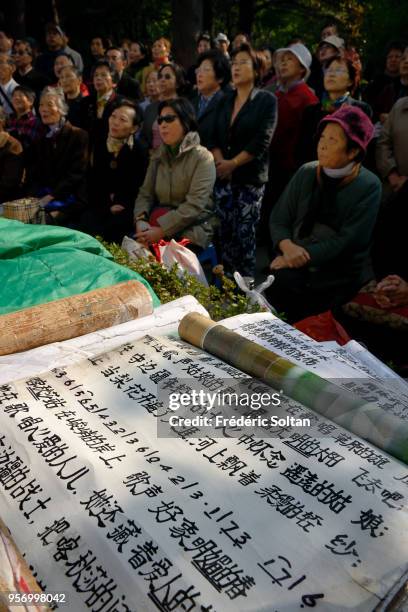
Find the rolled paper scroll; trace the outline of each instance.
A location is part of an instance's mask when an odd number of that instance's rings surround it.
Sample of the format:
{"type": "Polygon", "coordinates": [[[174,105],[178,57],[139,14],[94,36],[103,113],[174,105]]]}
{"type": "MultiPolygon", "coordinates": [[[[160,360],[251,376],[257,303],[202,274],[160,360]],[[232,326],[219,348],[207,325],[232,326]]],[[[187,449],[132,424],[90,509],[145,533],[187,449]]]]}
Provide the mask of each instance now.
{"type": "Polygon", "coordinates": [[[182,339],[210,353],[249,375],[262,381],[318,413],[366,440],[404,462],[408,464],[408,423],[389,413],[379,406],[369,403],[336,384],[317,375],[293,363],[287,359],[198,313],[190,313],[181,320],[178,331],[182,339]]]}
{"type": "Polygon", "coordinates": [[[152,298],[147,288],[140,281],[132,280],[92,291],[53,301],[0,316],[0,355],[6,355],[30,349],[54,342],[66,340],[148,315],[153,312],[153,305],[152,298]]]}

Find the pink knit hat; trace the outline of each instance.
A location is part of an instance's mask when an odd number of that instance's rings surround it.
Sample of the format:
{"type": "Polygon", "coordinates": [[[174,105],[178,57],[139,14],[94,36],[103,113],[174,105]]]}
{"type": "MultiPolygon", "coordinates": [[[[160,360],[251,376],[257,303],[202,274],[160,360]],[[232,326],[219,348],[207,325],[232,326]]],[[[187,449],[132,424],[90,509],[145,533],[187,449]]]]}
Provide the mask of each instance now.
{"type": "Polygon", "coordinates": [[[323,128],[326,123],[331,122],[339,124],[343,129],[348,138],[365,152],[367,149],[369,143],[373,137],[374,131],[374,127],[371,121],[364,111],[357,106],[349,105],[346,104],[335,112],[323,118],[320,122],[319,129],[323,128]]]}

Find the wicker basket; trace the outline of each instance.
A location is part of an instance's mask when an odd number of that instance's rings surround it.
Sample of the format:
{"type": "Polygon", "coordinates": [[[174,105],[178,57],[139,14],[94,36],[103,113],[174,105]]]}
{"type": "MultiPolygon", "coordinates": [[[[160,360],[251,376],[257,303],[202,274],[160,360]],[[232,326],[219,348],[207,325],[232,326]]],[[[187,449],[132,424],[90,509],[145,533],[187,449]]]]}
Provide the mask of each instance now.
{"type": "Polygon", "coordinates": [[[39,204],[40,198],[33,198],[29,197],[3,203],[3,215],[5,218],[18,220],[24,223],[40,224],[44,224],[46,223],[44,210],[40,208],[39,204]]]}

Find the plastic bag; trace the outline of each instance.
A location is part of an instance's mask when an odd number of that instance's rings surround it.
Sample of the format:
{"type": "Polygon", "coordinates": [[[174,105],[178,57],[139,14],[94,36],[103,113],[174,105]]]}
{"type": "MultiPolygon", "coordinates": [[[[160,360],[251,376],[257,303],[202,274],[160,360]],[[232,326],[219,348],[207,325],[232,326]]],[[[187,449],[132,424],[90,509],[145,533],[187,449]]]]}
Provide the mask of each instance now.
{"type": "Polygon", "coordinates": [[[130,260],[145,259],[154,259],[151,251],[142,244],[127,236],[124,236],[121,246],[128,254],[130,260]]]}
{"type": "Polygon", "coordinates": [[[194,253],[184,245],[189,244],[189,241],[185,239],[178,242],[173,239],[169,242],[162,240],[152,246],[158,260],[169,270],[170,270],[176,262],[179,271],[178,273],[181,277],[185,271],[204,285],[208,287],[208,283],[202,267],[195,253],[194,253]]]}
{"type": "Polygon", "coordinates": [[[351,340],[346,331],[334,317],[331,311],[326,311],[326,312],[316,315],[308,317],[294,324],[295,328],[317,341],[335,341],[342,346],[351,340]]]}
{"type": "Polygon", "coordinates": [[[263,294],[263,291],[271,286],[275,278],[273,275],[269,275],[264,282],[255,287],[251,289],[247,284],[245,280],[240,273],[236,271],[233,276],[239,288],[245,293],[249,300],[250,304],[258,304],[262,308],[269,311],[274,314],[276,314],[276,310],[272,306],[267,300],[263,294]]]}

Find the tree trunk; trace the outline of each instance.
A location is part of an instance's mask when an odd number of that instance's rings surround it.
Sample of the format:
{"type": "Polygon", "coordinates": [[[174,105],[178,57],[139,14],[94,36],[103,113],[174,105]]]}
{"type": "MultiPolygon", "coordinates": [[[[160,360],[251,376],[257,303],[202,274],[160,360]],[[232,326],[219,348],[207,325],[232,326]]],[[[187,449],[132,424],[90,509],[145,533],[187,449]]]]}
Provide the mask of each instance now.
{"type": "Polygon", "coordinates": [[[203,4],[203,30],[207,32],[212,33],[213,25],[213,0],[205,0],[203,4]]]}
{"type": "Polygon", "coordinates": [[[239,0],[239,31],[251,35],[253,24],[255,19],[256,7],[256,0],[239,0]]]}
{"type": "Polygon", "coordinates": [[[203,0],[172,0],[172,27],[173,53],[177,62],[181,64],[185,69],[193,64],[196,54],[196,39],[203,27],[203,0]]]}
{"type": "Polygon", "coordinates": [[[25,0],[13,0],[13,2],[8,2],[5,10],[6,16],[6,20],[7,28],[13,35],[13,37],[17,39],[22,38],[26,35],[26,5],[25,0]]]}

